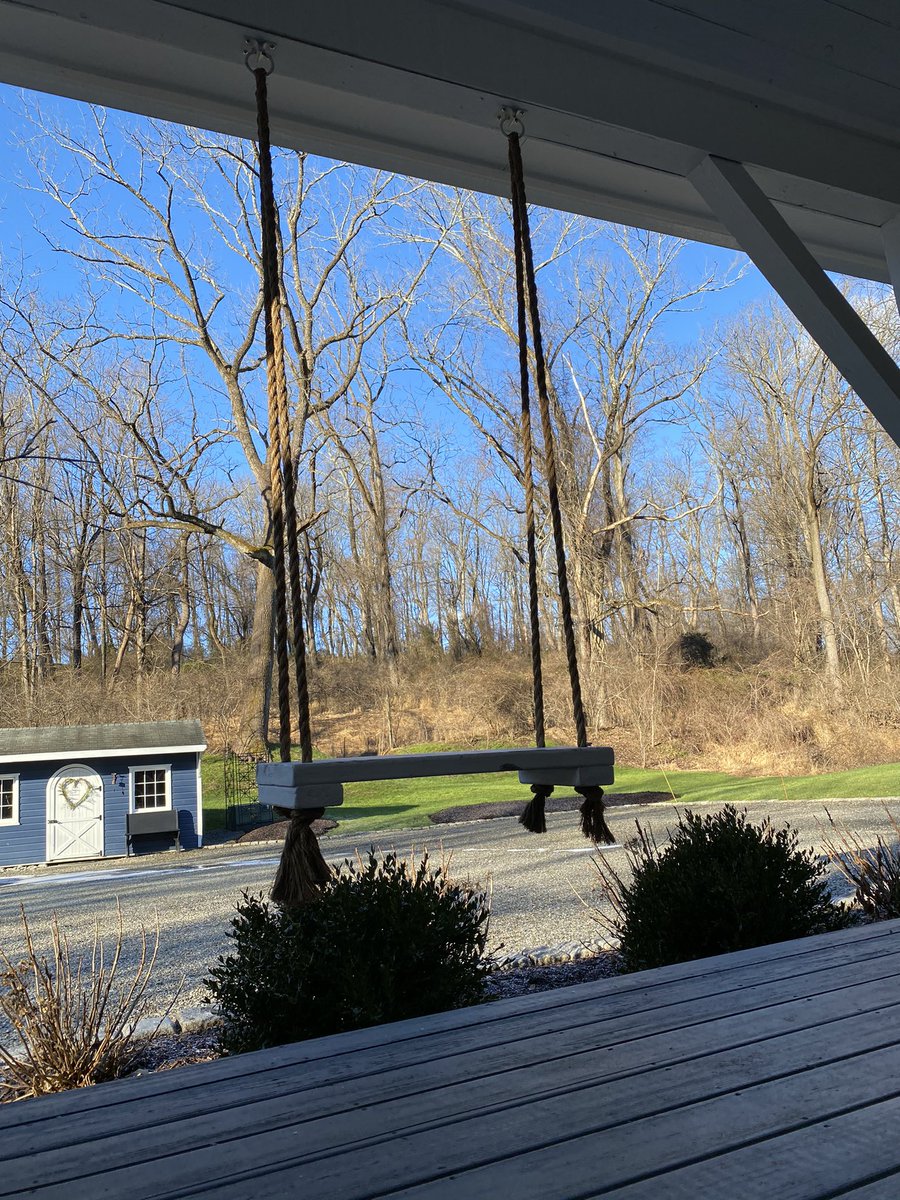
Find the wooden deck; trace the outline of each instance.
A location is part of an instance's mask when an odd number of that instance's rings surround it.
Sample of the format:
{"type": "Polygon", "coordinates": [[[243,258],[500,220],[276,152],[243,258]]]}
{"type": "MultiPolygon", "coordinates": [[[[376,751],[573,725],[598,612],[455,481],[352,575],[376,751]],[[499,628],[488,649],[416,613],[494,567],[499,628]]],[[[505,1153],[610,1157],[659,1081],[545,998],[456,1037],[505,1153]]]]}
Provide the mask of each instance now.
{"type": "Polygon", "coordinates": [[[380,1197],[539,1200],[602,1196],[634,1200],[821,1200],[841,1196],[870,1200],[900,1197],[900,921],[305,1043],[0,1109],[0,1195],[78,1198],[273,1197],[344,1200],[380,1197]]]}

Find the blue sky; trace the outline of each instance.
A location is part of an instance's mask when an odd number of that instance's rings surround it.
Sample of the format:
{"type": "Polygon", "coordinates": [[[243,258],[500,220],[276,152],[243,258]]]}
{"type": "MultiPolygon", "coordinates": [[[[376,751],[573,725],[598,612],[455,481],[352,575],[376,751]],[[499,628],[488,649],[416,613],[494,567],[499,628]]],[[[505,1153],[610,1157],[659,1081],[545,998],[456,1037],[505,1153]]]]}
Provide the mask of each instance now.
{"type": "MultiPolygon", "coordinates": [[[[0,145],[3,151],[0,168],[0,240],[7,263],[24,262],[26,277],[40,278],[42,294],[62,300],[71,295],[78,295],[83,285],[80,269],[65,256],[52,251],[45,235],[65,239],[60,212],[43,192],[22,140],[33,135],[27,117],[28,110],[38,103],[45,113],[77,125],[84,118],[85,105],[48,96],[38,96],[0,85],[0,145]]],[[[668,322],[666,332],[671,341],[685,345],[707,338],[715,326],[725,324],[745,306],[772,293],[758,271],[733,251],[693,243],[684,250],[679,265],[684,277],[698,276],[712,269],[721,277],[741,264],[745,270],[731,287],[704,296],[695,311],[683,312],[668,322]]],[[[463,420],[443,400],[444,408],[436,408],[423,379],[406,373],[398,382],[400,397],[429,410],[429,418],[464,446],[470,432],[463,420]]],[[[125,115],[122,119],[132,128],[139,131],[148,124],[143,117],[125,115]]]]}
{"type": "MultiPolygon", "coordinates": [[[[40,232],[42,225],[57,225],[59,219],[50,201],[34,191],[37,181],[20,140],[23,134],[28,137],[25,113],[30,104],[39,103],[45,111],[76,121],[86,107],[80,103],[0,85],[0,145],[2,152],[0,171],[0,233],[5,256],[22,253],[42,274],[46,271],[54,273],[60,295],[64,295],[68,287],[76,286],[77,276],[65,262],[51,252],[40,232]]],[[[734,287],[706,298],[702,310],[692,319],[686,317],[680,324],[685,336],[707,329],[715,322],[726,320],[747,304],[770,293],[767,282],[744,256],[733,251],[692,242],[681,259],[686,272],[701,271],[711,264],[722,274],[736,262],[746,265],[746,274],[734,287]]],[[[137,130],[146,122],[141,116],[125,115],[125,119],[137,130]]]]}

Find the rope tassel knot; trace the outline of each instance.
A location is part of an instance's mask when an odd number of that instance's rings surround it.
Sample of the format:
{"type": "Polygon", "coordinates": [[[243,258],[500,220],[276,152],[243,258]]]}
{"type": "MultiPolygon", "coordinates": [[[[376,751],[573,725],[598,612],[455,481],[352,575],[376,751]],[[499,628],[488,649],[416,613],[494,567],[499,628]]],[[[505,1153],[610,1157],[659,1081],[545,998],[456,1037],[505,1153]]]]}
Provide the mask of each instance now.
{"type": "Polygon", "coordinates": [[[545,833],[547,829],[545,813],[545,801],[553,793],[554,789],[552,785],[541,785],[535,784],[530,787],[534,797],[526,806],[519,819],[519,823],[528,831],[534,833],[545,833]]]}
{"type": "Polygon", "coordinates": [[[602,786],[582,786],[575,789],[583,798],[583,802],[580,807],[581,827],[583,835],[595,844],[614,845],[616,841],[606,822],[602,786]]]}
{"type": "Polygon", "coordinates": [[[318,839],[312,827],[314,821],[323,817],[325,809],[295,809],[290,811],[290,820],[281,857],[271,892],[271,899],[282,908],[296,907],[316,899],[322,889],[332,877],[332,873],[322,854],[318,839]]]}

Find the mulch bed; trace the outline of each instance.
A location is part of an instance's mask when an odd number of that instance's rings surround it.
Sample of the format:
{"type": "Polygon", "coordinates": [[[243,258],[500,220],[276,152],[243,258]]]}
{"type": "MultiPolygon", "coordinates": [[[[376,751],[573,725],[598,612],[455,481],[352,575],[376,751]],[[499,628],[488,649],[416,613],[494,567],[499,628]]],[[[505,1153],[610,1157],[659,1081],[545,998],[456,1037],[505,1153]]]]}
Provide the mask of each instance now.
{"type": "MultiPolygon", "coordinates": [[[[448,807],[430,815],[431,822],[440,824],[520,816],[527,802],[528,797],[526,792],[523,801],[502,801],[448,807]]],[[[672,803],[673,797],[669,792],[635,792],[631,793],[609,793],[604,795],[604,804],[611,807],[630,805],[644,805],[658,803],[672,803]]],[[[579,795],[550,796],[545,803],[545,810],[549,813],[577,811],[583,801],[579,795]]]]}
{"type": "Polygon", "coordinates": [[[209,1028],[191,1033],[176,1035],[163,1035],[147,1040],[140,1049],[131,1070],[130,1075],[141,1075],[214,1060],[221,1057],[216,1029],[209,1028]]]}
{"type": "MultiPolygon", "coordinates": [[[[243,834],[235,840],[239,843],[251,843],[284,842],[290,821],[280,821],[258,827],[243,834]]],[[[330,819],[320,819],[312,822],[312,829],[317,837],[332,830],[338,826],[338,822],[330,819]]]]}
{"type": "Polygon", "coordinates": [[[621,961],[616,951],[608,950],[575,962],[499,970],[488,976],[485,982],[485,995],[488,1000],[505,999],[615,976],[621,972],[621,961]]]}

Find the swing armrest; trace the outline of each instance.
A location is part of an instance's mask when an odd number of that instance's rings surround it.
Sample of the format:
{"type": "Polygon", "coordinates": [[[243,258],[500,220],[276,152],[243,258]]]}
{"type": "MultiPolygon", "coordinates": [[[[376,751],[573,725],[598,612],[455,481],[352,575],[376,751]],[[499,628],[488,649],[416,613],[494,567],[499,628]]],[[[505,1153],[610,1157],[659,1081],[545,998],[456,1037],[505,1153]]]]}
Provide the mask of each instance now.
{"type": "MultiPolygon", "coordinates": [[[[257,771],[259,803],[283,810],[298,810],[337,807],[343,804],[343,786],[338,783],[318,783],[306,784],[293,782],[289,774],[282,772],[280,782],[276,774],[274,782],[264,782],[257,771]]],[[[268,764],[278,766],[290,766],[290,764],[268,764]]]]}
{"type": "Polygon", "coordinates": [[[546,768],[518,770],[518,781],[523,784],[575,788],[593,786],[605,786],[614,783],[614,769],[612,765],[602,765],[552,769],[546,768]]]}

